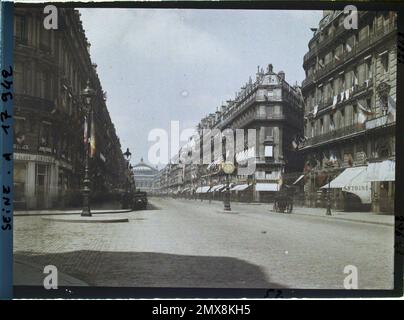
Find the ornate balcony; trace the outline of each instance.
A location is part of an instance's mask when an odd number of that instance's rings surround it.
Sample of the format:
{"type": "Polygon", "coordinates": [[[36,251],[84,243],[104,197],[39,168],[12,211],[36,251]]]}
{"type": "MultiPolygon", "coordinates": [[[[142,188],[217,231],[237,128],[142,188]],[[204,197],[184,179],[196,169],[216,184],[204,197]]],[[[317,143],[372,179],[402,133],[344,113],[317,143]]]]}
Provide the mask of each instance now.
{"type": "Polygon", "coordinates": [[[318,144],[328,143],[347,138],[360,134],[366,131],[365,126],[360,124],[356,124],[348,126],[335,130],[333,130],[324,134],[314,136],[303,143],[302,149],[308,148],[318,144]]]}
{"type": "Polygon", "coordinates": [[[24,109],[28,109],[32,110],[36,112],[40,111],[41,112],[50,113],[54,108],[54,103],[53,101],[24,94],[17,94],[19,93],[15,94],[15,106],[24,109]]]}

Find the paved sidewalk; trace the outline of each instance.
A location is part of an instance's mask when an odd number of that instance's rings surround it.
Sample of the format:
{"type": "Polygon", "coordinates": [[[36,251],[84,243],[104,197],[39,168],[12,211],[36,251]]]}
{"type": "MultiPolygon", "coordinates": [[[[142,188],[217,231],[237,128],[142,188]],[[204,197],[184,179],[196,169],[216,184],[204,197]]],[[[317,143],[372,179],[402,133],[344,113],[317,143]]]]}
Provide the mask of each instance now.
{"type": "MultiPolygon", "coordinates": [[[[43,286],[43,281],[47,275],[43,271],[43,267],[34,263],[26,261],[22,259],[14,259],[14,281],[13,279],[14,285],[35,286],[43,286]]],[[[58,271],[58,286],[88,286],[87,283],[74,277],[58,271]]]]}
{"type": "Polygon", "coordinates": [[[326,212],[326,208],[310,208],[306,207],[294,206],[292,214],[308,215],[322,217],[330,219],[334,219],[350,221],[378,224],[394,226],[394,215],[390,214],[378,214],[371,212],[348,212],[335,210],[331,210],[332,215],[327,217],[326,212]]]}
{"type": "MultiPolygon", "coordinates": [[[[14,211],[14,216],[23,216],[42,215],[77,215],[81,214],[81,210],[79,209],[75,209],[77,210],[20,210],[14,211]]],[[[109,209],[111,210],[91,210],[92,214],[108,214],[125,213],[133,211],[130,209],[117,209],[113,210],[109,209]]]]}
{"type": "MultiPolygon", "coordinates": [[[[348,212],[332,209],[332,216],[326,216],[326,208],[314,208],[299,206],[294,206],[293,211],[290,215],[300,215],[313,216],[321,218],[356,222],[394,226],[394,214],[379,214],[372,212],[348,212]]],[[[254,208],[258,212],[266,212],[276,214],[284,214],[273,211],[273,203],[254,203],[232,202],[231,203],[232,208],[238,212],[243,212],[243,208],[254,208]]],[[[216,200],[212,200],[212,203],[222,203],[222,201],[216,200]]],[[[204,200],[202,203],[208,204],[209,200],[204,200]]],[[[187,200],[191,202],[195,200],[187,200]]],[[[199,199],[197,203],[201,203],[199,199]]],[[[182,199],[180,200],[187,201],[182,199]]]]}

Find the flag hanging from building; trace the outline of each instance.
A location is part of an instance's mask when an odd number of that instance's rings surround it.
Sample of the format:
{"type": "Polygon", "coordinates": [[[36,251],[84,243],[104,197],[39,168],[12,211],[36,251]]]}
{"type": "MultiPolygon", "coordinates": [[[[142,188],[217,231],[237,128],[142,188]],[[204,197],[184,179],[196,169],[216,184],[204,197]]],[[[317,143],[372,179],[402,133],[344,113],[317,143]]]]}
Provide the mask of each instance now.
{"type": "Polygon", "coordinates": [[[335,108],[337,103],[338,97],[338,95],[335,95],[333,98],[333,102],[332,107],[335,108]]]}
{"type": "Polygon", "coordinates": [[[91,122],[90,137],[90,156],[92,159],[95,155],[96,151],[96,144],[95,129],[94,116],[92,112],[91,118],[91,122]]]}
{"type": "Polygon", "coordinates": [[[389,95],[388,98],[388,110],[390,113],[394,113],[395,115],[396,109],[396,103],[393,98],[389,95]]]}
{"type": "Polygon", "coordinates": [[[360,124],[364,124],[366,121],[368,116],[374,113],[370,110],[366,108],[359,102],[358,101],[359,112],[360,110],[358,117],[358,121],[360,124]]]}
{"type": "Polygon", "coordinates": [[[84,120],[84,125],[83,140],[84,144],[87,144],[88,142],[88,131],[87,118],[85,115],[84,120]]]}
{"type": "Polygon", "coordinates": [[[316,117],[318,110],[318,105],[315,105],[313,111],[313,116],[316,117]]]}
{"type": "Polygon", "coordinates": [[[295,152],[298,148],[298,145],[296,141],[296,137],[294,139],[293,137],[292,143],[292,147],[294,151],[295,149],[295,152]]]}

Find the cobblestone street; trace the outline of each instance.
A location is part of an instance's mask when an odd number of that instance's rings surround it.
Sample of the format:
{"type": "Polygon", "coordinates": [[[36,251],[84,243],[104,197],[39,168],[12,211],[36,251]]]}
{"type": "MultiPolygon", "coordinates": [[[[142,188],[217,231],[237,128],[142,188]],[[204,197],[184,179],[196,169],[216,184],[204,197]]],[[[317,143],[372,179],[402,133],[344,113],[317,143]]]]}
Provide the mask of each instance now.
{"type": "MultiPolygon", "coordinates": [[[[390,225],[333,219],[303,214],[283,214],[271,212],[268,205],[231,204],[235,214],[221,213],[223,203],[191,200],[150,199],[156,209],[115,214],[129,219],[129,223],[74,223],[46,220],[41,216],[16,216],[14,239],[15,261],[37,266],[40,273],[45,265],[55,265],[60,272],[94,286],[143,286],[265,288],[273,287],[343,289],[344,271],[345,265],[355,265],[358,269],[359,289],[388,289],[393,287],[393,251],[394,229],[390,225]]],[[[38,284],[43,274],[34,275],[22,274],[16,267],[15,284],[38,284]]]]}

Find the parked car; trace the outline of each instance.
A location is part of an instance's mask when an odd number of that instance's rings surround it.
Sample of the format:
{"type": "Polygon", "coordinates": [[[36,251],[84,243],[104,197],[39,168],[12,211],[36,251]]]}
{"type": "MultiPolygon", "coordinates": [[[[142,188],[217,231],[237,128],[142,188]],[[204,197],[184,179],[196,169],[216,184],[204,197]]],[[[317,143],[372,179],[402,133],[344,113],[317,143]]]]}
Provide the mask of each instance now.
{"type": "Polygon", "coordinates": [[[147,194],[148,193],[140,191],[137,191],[133,192],[125,192],[122,194],[121,201],[121,205],[122,209],[142,210],[147,208],[148,201],[147,194]]]}

